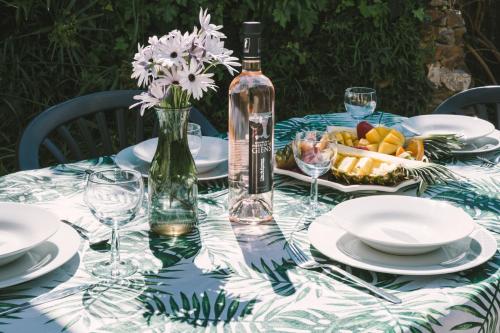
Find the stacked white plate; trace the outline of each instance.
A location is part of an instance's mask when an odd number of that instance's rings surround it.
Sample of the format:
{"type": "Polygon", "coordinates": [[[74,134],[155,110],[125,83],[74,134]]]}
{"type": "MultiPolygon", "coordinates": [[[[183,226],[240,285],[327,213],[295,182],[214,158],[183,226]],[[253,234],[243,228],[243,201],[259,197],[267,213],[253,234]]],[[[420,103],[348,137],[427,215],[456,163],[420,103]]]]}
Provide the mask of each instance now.
{"type": "Polygon", "coordinates": [[[312,245],[325,255],[339,262],[355,267],[378,272],[409,275],[432,275],[450,273],[464,270],[482,264],[495,254],[497,247],[495,238],[485,229],[475,224],[468,214],[462,210],[445,202],[405,196],[389,195],[363,197],[346,201],[338,205],[330,212],[318,218],[309,228],[309,238],[312,245]]]}
{"type": "Polygon", "coordinates": [[[80,239],[77,233],[71,228],[60,222],[56,215],[42,208],[33,205],[14,203],[0,203],[0,289],[34,279],[47,273],[57,268],[69,260],[78,250],[80,239]]]}
{"type": "MultiPolygon", "coordinates": [[[[214,137],[203,136],[200,150],[195,158],[195,162],[198,173],[198,180],[209,180],[227,177],[228,167],[228,141],[214,137]]],[[[158,139],[154,138],[141,142],[134,146],[129,147],[119,152],[115,158],[115,162],[120,168],[127,169],[132,169],[141,172],[144,177],[148,177],[149,167],[157,147],[158,139]]]]}
{"type": "Polygon", "coordinates": [[[455,154],[472,154],[490,152],[500,148],[500,131],[496,130],[493,124],[485,120],[479,118],[467,116],[446,114],[434,114],[430,115],[423,115],[413,117],[403,120],[402,125],[404,128],[418,135],[425,136],[435,134],[453,134],[457,135],[463,140],[465,144],[462,150],[454,151],[455,154]]]}

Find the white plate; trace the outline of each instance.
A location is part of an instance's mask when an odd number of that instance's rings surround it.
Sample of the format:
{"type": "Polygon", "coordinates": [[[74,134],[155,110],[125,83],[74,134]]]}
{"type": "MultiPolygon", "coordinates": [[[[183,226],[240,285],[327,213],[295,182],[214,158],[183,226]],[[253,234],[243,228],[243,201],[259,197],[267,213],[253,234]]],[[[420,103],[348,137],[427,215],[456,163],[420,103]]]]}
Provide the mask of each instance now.
{"type": "Polygon", "coordinates": [[[350,266],[375,272],[394,274],[428,276],[458,272],[475,267],[485,262],[493,256],[497,250],[496,240],[487,230],[479,226],[465,239],[444,246],[430,253],[412,256],[397,256],[378,251],[365,244],[336,225],[331,215],[324,215],[313,222],[309,227],[308,236],[311,244],[326,256],[336,261],[350,266]]]}
{"type": "MultiPolygon", "coordinates": [[[[149,163],[138,158],[133,152],[133,146],[124,149],[118,153],[115,157],[115,162],[120,168],[124,169],[128,169],[135,170],[141,173],[143,177],[148,177],[149,171],[149,163]]],[[[199,173],[197,176],[199,181],[203,181],[224,178],[228,176],[228,167],[227,162],[223,162],[225,163],[220,163],[217,167],[205,173],[199,173]]]]}
{"type": "MultiPolygon", "coordinates": [[[[393,193],[398,191],[404,188],[417,184],[420,180],[414,179],[406,180],[394,186],[368,185],[360,185],[356,184],[352,185],[346,185],[330,181],[324,179],[318,178],[318,184],[324,186],[328,187],[344,192],[384,192],[393,193]]],[[[311,183],[312,179],[311,177],[295,171],[282,169],[275,167],[274,172],[278,174],[289,176],[296,179],[310,183],[311,183]]]]}
{"type": "Polygon", "coordinates": [[[0,203],[0,265],[4,265],[16,259],[30,249],[41,243],[50,237],[58,230],[59,226],[58,217],[52,213],[42,208],[32,205],[16,203],[6,203],[0,203]]]}
{"type": "Polygon", "coordinates": [[[0,271],[0,288],[4,288],[31,280],[46,274],[56,269],[65,263],[77,253],[81,239],[74,229],[64,224],[59,222],[59,229],[55,234],[44,242],[28,251],[21,257],[17,260],[2,267],[0,271]]]}
{"type": "Polygon", "coordinates": [[[500,131],[496,130],[488,135],[483,137],[468,141],[463,149],[458,151],[453,151],[454,154],[473,154],[484,153],[494,151],[500,148],[500,131]]]}
{"type": "Polygon", "coordinates": [[[431,115],[422,115],[409,118],[402,121],[402,126],[411,131],[419,135],[444,134],[455,134],[461,136],[465,140],[473,140],[488,135],[494,131],[494,125],[487,121],[479,118],[459,115],[437,114],[431,115]]]}
{"type": "Polygon", "coordinates": [[[375,249],[385,252],[400,255],[411,255],[420,254],[432,251],[443,245],[457,241],[468,236],[474,228],[475,224],[470,216],[461,209],[453,206],[446,202],[416,197],[396,195],[380,195],[353,199],[342,202],[332,210],[332,214],[339,226],[375,249]]]}
{"type": "MultiPolygon", "coordinates": [[[[205,173],[215,168],[220,164],[228,160],[228,141],[215,137],[203,136],[200,150],[195,159],[196,167],[199,173],[205,173]]],[[[137,144],[133,148],[133,153],[140,159],[149,163],[152,161],[157,146],[158,140],[156,137],[137,144]]]]}

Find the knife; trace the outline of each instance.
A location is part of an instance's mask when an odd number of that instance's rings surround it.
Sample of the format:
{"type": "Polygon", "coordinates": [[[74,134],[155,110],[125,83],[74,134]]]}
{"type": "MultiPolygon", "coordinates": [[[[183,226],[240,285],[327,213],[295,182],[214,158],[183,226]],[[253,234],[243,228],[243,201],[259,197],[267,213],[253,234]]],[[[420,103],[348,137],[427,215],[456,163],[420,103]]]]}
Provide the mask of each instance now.
{"type": "Polygon", "coordinates": [[[0,311],[0,316],[4,316],[30,308],[39,305],[70,296],[79,292],[84,291],[98,285],[97,283],[88,283],[73,287],[71,287],[55,291],[42,295],[38,296],[27,302],[22,303],[12,308],[6,310],[0,311]]]}

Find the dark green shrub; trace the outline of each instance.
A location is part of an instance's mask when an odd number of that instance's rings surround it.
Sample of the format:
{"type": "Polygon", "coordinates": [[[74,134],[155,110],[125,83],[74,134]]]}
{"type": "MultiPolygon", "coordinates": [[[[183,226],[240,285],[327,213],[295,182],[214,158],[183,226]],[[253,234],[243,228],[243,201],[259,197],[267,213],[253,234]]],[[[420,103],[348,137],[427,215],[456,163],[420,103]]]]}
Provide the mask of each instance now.
{"type": "MultiPolygon", "coordinates": [[[[240,54],[239,29],[244,20],[261,20],[265,27],[264,38],[263,68],[276,86],[276,109],[278,120],[311,113],[339,112],[343,110],[343,90],[357,84],[377,87],[379,98],[379,108],[399,114],[412,115],[424,110],[429,94],[425,76],[424,60],[427,52],[420,47],[419,31],[423,15],[424,0],[399,1],[395,0],[258,0],[190,1],[184,0],[130,1],[106,0],[84,1],[61,1],[7,0],[0,3],[0,174],[15,171],[15,149],[21,132],[31,118],[46,107],[79,95],[102,90],[132,88],[136,85],[130,78],[130,63],[138,43],[144,43],[151,34],[161,35],[175,28],[186,30],[197,24],[199,7],[209,8],[215,22],[224,24],[224,32],[229,36],[226,45],[240,54]]],[[[218,73],[219,91],[203,99],[198,105],[220,130],[227,129],[227,88],[231,79],[227,74],[218,73]]]]}

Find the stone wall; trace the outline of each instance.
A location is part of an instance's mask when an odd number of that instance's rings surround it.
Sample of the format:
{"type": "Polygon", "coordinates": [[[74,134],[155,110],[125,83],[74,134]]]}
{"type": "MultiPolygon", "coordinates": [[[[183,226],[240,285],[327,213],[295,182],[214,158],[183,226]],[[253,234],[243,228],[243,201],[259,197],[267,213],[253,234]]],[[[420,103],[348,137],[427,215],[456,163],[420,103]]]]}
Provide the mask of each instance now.
{"type": "Polygon", "coordinates": [[[428,22],[424,27],[423,38],[423,46],[431,46],[434,51],[433,57],[429,61],[428,66],[428,78],[434,89],[433,97],[432,101],[428,107],[428,112],[432,112],[440,103],[450,96],[458,92],[469,88],[471,84],[471,76],[465,64],[464,39],[464,35],[466,31],[465,23],[460,12],[456,10],[452,7],[451,0],[430,0],[427,10],[428,22]]]}

